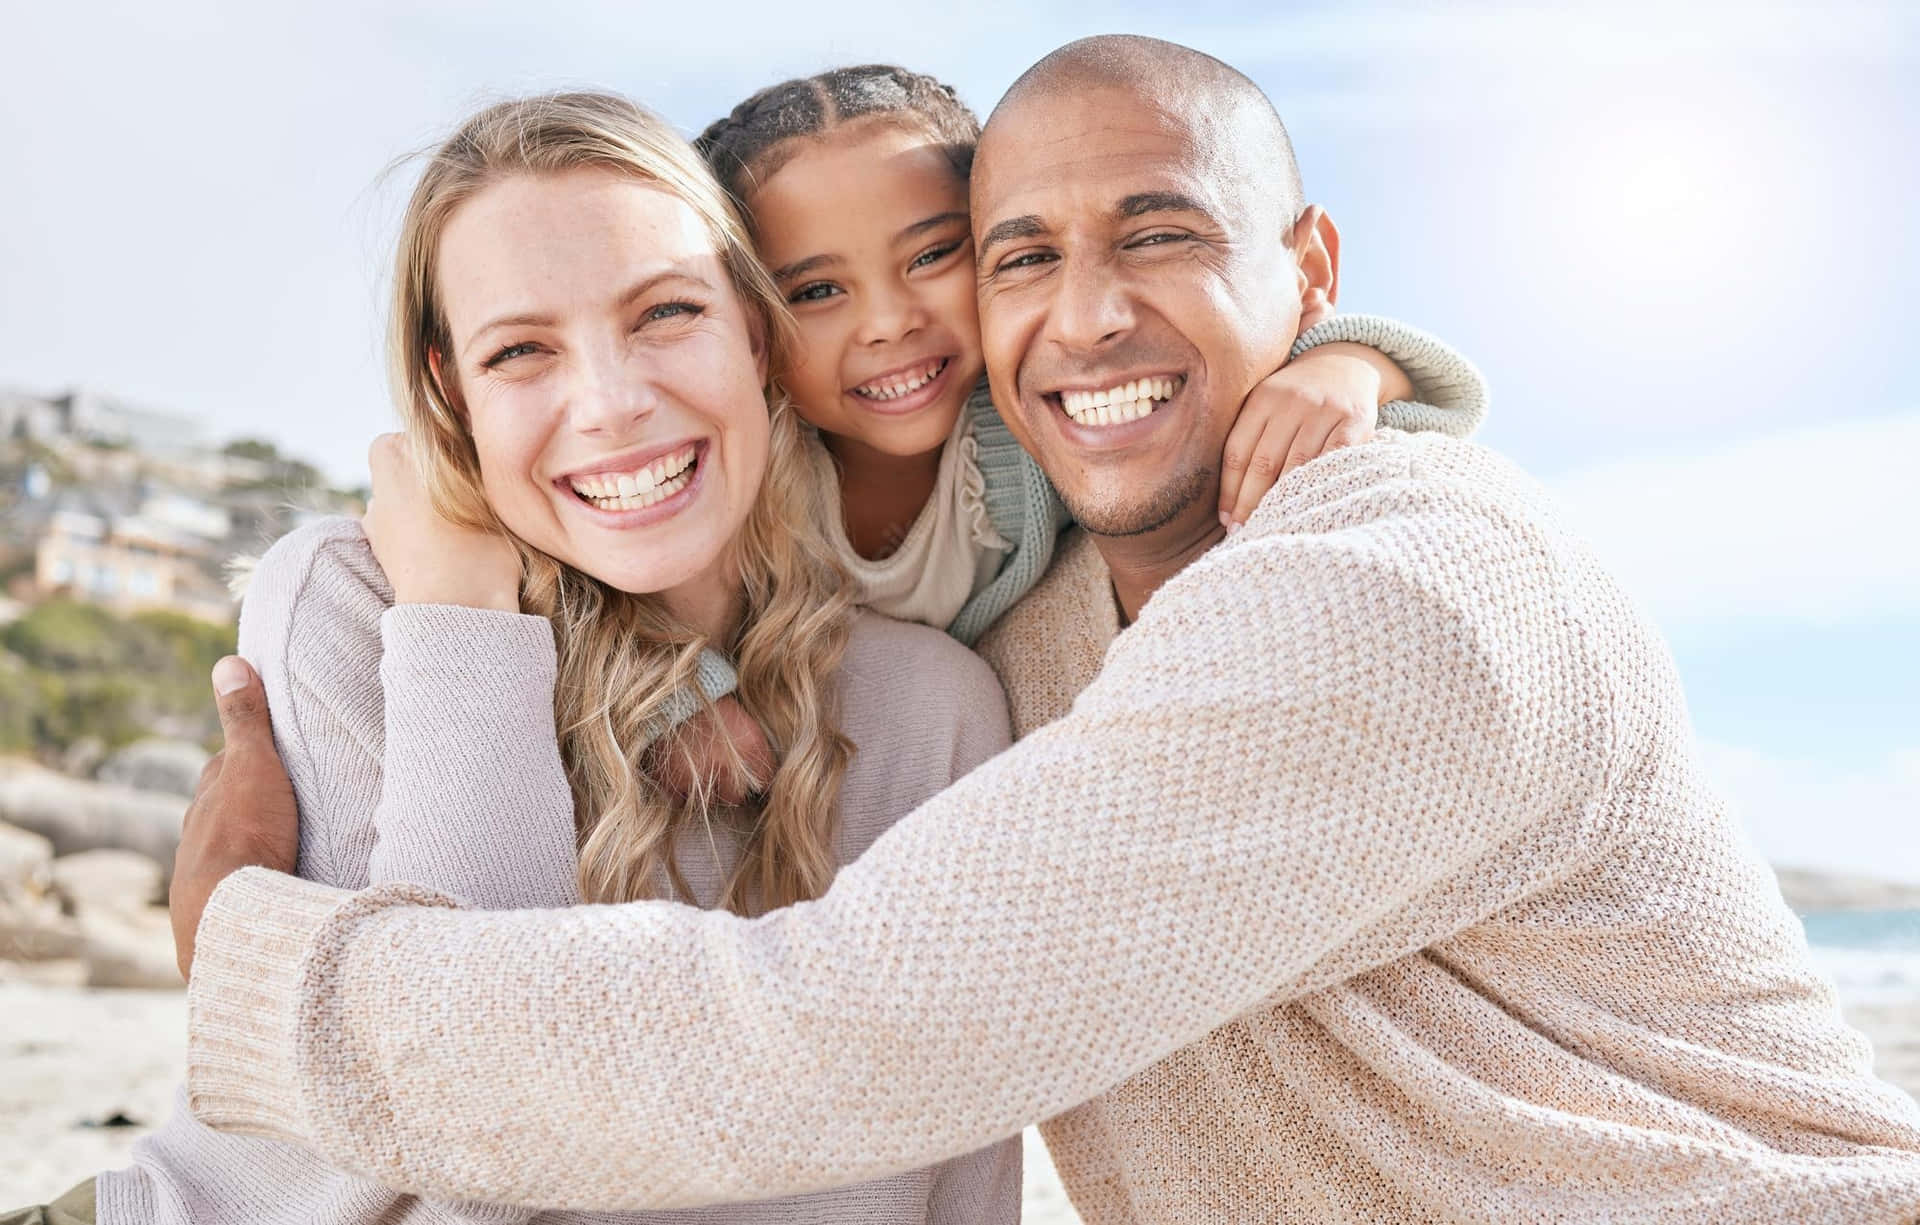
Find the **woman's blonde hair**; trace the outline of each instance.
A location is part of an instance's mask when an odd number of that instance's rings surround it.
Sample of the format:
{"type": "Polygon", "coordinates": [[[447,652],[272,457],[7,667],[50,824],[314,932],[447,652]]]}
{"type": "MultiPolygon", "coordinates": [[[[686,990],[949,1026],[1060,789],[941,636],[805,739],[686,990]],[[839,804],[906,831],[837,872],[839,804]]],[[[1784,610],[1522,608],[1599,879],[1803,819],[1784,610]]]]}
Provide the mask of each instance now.
{"type": "MultiPolygon", "coordinates": [[[[439,363],[449,382],[444,392],[433,363],[451,347],[436,275],[437,248],[448,220],[464,201],[500,178],[596,167],[643,181],[678,197],[703,221],[773,369],[779,369],[791,328],[781,297],[751,248],[740,218],[694,149],[659,118],[617,95],[574,91],[497,103],[473,116],[430,156],[403,218],[396,260],[390,343],[391,376],[406,430],[439,510],[459,523],[507,531],[484,498],[477,455],[448,362],[439,363]]],[[[821,894],[833,876],[839,790],[853,747],[837,729],[834,678],[853,620],[851,591],[822,534],[826,494],[808,474],[796,415],[782,397],[771,406],[770,454],[764,483],[735,545],[745,611],[733,641],[712,644],[737,662],[739,700],[767,731],[779,763],[762,796],[720,904],[743,914],[766,910],[821,894]]],[[[687,753],[673,737],[643,748],[673,693],[692,684],[704,637],[668,614],[658,597],[621,592],[518,541],[523,561],[522,608],[552,620],[558,648],[556,716],[562,754],[574,796],[582,894],[588,901],[619,901],[659,895],[663,880],[677,896],[692,900],[672,850],[683,827],[713,817],[712,787],[701,785],[682,800],[651,781],[664,752],[687,753]]]]}

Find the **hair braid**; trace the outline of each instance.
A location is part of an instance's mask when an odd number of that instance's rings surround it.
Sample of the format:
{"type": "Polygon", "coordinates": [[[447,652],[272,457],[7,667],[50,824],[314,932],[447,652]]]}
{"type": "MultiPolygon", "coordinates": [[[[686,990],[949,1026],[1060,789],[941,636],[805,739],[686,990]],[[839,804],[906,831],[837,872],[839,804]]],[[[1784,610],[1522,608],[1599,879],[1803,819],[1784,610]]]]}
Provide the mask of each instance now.
{"type": "Polygon", "coordinates": [[[694,144],[742,211],[755,183],[776,171],[794,152],[784,147],[796,140],[821,136],[843,123],[872,116],[885,116],[921,129],[942,144],[958,176],[967,177],[980,130],[979,120],[950,86],[933,77],[888,64],[866,64],[829,70],[814,76],[787,80],[757,91],[704,130],[694,144]]]}

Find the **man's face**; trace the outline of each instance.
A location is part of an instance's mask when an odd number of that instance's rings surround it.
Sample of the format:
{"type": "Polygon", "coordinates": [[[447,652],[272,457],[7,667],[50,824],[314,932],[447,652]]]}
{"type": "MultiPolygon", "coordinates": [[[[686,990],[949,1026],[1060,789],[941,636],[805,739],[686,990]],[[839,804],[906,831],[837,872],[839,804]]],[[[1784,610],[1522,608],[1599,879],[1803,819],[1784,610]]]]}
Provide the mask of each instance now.
{"type": "Polygon", "coordinates": [[[977,155],[973,198],[982,336],[995,402],[1022,445],[1036,458],[1078,521],[1100,536],[1138,535],[1181,522],[1214,520],[1221,456],[1227,434],[1248,391],[1284,362],[1299,323],[1302,282],[1285,239],[1291,222],[1258,191],[1257,176],[1241,166],[1232,120],[1203,115],[1190,122],[1130,90],[1102,87],[1021,101],[992,122],[977,155]]]}

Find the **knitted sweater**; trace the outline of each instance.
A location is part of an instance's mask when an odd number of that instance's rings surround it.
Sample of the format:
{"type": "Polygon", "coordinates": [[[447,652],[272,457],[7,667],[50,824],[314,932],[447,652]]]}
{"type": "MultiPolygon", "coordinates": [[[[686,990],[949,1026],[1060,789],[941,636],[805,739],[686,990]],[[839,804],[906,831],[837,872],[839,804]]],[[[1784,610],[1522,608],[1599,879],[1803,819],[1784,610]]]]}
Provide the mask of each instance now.
{"type": "Polygon", "coordinates": [[[1023,722],[1066,711],[893,826],[816,901],[755,920],[658,902],[540,912],[476,911],[411,885],[352,894],[256,868],[218,888],[201,922],[190,1000],[189,1084],[194,1111],[214,1127],[308,1142],[338,1165],[429,1193],[515,1202],[673,1206],[800,1192],[926,1164],[1066,1113],[1059,1156],[1091,1221],[1910,1221],[1920,1210],[1920,1107],[1872,1075],[1870,1046],[1845,1024],[1772,880],[1701,779],[1674,667],[1655,633],[1524,477],[1485,450],[1441,436],[1388,434],[1290,473],[1244,529],[1170,580],[1118,637],[1084,552],[1069,558],[994,647],[1021,685],[1023,722]],[[617,1112],[624,1144],[606,1144],[608,1112],[617,1112]]]}
{"type": "MultiPolygon", "coordinates": [[[[260,561],[242,613],[241,648],[266,681],[276,738],[300,808],[300,871],[307,878],[349,888],[402,879],[436,887],[486,908],[577,906],[574,803],[561,765],[554,722],[555,651],[551,624],[542,618],[447,606],[396,605],[357,521],[334,518],[295,531],[260,561]]],[[[430,1202],[343,1171],[298,1145],[216,1133],[194,1119],[182,1104],[170,1121],[135,1148],[132,1168],[101,1175],[97,1186],[101,1225],[291,1225],[477,1221],[577,1225],[653,1222],[988,1225],[1018,1220],[1021,1163],[1017,1140],[852,1187],[720,1212],[621,1214],[542,1212],[478,1203],[430,1202]]],[[[983,662],[938,632],[861,614],[838,677],[842,729],[858,747],[842,787],[836,853],[843,863],[859,856],[892,821],[1007,744],[1002,693],[983,662]]],[[[744,826],[685,832],[676,845],[676,861],[696,900],[712,906],[736,863],[744,826]]],[[[635,1142],[631,1104],[607,1100],[590,1122],[605,1156],[635,1142]]],[[[528,1083],[571,1099],[588,1083],[541,1062],[528,1083]]],[[[628,973],[632,1007],[650,1008],[656,986],[642,973],[628,973]]],[[[614,1203],[622,1197],[598,1187],[567,1198],[573,1205],[614,1203]]],[[[566,997],[555,996],[550,1024],[569,1025],[566,997]]]]}

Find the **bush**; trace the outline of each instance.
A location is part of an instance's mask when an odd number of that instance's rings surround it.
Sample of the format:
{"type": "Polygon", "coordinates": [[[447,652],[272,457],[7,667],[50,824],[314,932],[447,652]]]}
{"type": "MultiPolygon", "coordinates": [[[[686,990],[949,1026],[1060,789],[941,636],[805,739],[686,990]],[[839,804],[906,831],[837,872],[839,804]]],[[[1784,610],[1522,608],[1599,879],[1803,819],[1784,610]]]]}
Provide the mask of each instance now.
{"type": "Polygon", "coordinates": [[[149,612],[121,618],[107,609],[70,600],[55,600],[39,605],[0,632],[0,687],[0,747],[26,748],[49,760],[56,760],[73,744],[88,737],[100,740],[109,750],[152,734],[205,742],[216,737],[218,724],[207,680],[213,662],[236,649],[235,628],[166,612],[149,612]]]}

